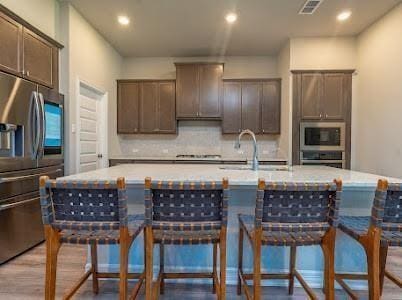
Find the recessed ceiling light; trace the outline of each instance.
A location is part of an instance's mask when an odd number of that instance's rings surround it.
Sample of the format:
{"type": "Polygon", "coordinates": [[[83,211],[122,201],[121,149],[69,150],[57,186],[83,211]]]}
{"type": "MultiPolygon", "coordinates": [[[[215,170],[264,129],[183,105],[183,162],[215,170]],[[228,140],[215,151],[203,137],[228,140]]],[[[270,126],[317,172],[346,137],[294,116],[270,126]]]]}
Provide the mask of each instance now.
{"type": "Polygon", "coordinates": [[[129,18],[126,16],[120,15],[122,16],[118,16],[118,22],[122,25],[128,25],[130,22],[129,18]]]}
{"type": "Polygon", "coordinates": [[[348,19],[349,19],[349,18],[351,15],[352,14],[351,11],[345,11],[341,12],[339,15],[338,13],[337,20],[340,21],[344,21],[348,19]]]}
{"type": "Polygon", "coordinates": [[[237,19],[237,14],[235,13],[228,13],[225,17],[226,21],[230,24],[234,23],[237,19]]]}

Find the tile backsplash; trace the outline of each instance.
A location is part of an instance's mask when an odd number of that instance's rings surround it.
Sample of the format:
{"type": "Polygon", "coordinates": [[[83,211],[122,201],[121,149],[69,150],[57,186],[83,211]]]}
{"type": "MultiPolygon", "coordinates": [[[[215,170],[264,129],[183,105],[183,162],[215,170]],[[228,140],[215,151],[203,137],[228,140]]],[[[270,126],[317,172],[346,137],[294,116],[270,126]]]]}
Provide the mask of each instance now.
{"type": "MultiPolygon", "coordinates": [[[[251,158],[253,151],[253,146],[250,137],[246,136],[242,137],[242,145],[240,151],[233,148],[237,135],[222,135],[221,130],[221,125],[219,121],[178,121],[178,131],[177,135],[140,135],[120,135],[119,138],[121,155],[127,156],[146,157],[174,157],[179,154],[201,154],[220,155],[224,158],[251,158]]],[[[284,157],[278,147],[278,141],[279,135],[274,135],[270,136],[257,136],[259,157],[284,157]]]]}

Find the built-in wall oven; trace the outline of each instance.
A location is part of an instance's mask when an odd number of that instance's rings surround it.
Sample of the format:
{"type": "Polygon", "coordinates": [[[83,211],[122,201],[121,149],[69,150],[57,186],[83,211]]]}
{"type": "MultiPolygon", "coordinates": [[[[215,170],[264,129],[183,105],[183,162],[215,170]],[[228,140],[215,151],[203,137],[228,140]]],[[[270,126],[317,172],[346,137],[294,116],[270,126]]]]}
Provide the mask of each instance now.
{"type": "Polygon", "coordinates": [[[300,125],[300,161],[302,165],[322,165],[340,168],[346,168],[345,149],[345,123],[341,122],[302,122],[300,125]]]}

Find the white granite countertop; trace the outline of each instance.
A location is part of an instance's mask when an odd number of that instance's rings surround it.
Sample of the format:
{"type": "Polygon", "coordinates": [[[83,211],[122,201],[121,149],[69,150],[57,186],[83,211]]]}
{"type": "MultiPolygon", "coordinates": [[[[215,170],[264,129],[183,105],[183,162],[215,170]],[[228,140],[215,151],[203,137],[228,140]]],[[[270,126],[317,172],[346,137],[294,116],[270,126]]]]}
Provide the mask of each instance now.
{"type": "Polygon", "coordinates": [[[318,182],[331,181],[336,178],[342,178],[344,188],[353,188],[365,190],[375,188],[379,178],[384,178],[391,182],[402,182],[402,179],[388,178],[383,176],[341,169],[322,166],[294,166],[289,168],[289,170],[275,171],[268,171],[236,170],[222,169],[222,167],[228,168],[228,165],[210,164],[124,164],[116,166],[64,177],[59,179],[72,180],[116,180],[117,177],[125,177],[128,185],[142,186],[144,182],[144,177],[150,177],[154,180],[187,180],[220,181],[224,177],[228,177],[230,186],[245,187],[257,186],[258,178],[263,178],[267,181],[300,182],[318,182]]]}

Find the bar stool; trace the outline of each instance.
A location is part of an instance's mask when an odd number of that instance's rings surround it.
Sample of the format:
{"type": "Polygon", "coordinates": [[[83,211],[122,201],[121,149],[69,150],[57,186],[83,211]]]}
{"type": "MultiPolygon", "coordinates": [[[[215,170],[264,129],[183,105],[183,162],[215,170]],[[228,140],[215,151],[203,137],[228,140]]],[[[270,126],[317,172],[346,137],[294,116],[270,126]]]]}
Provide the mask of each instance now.
{"type": "Polygon", "coordinates": [[[387,180],[379,180],[377,186],[373,203],[371,216],[356,217],[354,216],[341,216],[340,221],[339,228],[357,241],[364,247],[367,257],[368,274],[358,274],[336,273],[336,280],[353,300],[359,298],[344,281],[344,279],[353,280],[359,280],[364,279],[368,280],[369,288],[369,299],[379,299],[383,289],[384,277],[388,278],[401,288],[402,286],[402,280],[387,270],[386,265],[387,254],[389,246],[402,246],[402,183],[396,183],[388,184],[387,180]]]}
{"type": "Polygon", "coordinates": [[[335,234],[338,221],[339,207],[341,198],[342,182],[337,180],[332,183],[270,183],[266,184],[264,180],[260,178],[258,186],[255,212],[254,216],[239,214],[239,245],[238,268],[238,282],[237,291],[240,296],[243,287],[247,299],[261,299],[261,279],[289,279],[289,294],[293,294],[295,276],[311,299],[317,299],[315,294],[295,268],[296,262],[296,246],[321,245],[324,255],[324,291],[327,299],[334,300],[334,260],[335,234]],[[261,246],[290,246],[290,273],[267,273],[261,274],[261,246]],[[243,246],[244,232],[252,245],[253,255],[253,273],[246,274],[243,270],[243,246]],[[253,295],[247,284],[247,280],[253,280],[253,295]]]}
{"type": "Polygon", "coordinates": [[[225,300],[226,290],[226,245],[229,187],[227,179],[223,179],[221,183],[209,182],[152,182],[150,178],[145,178],[145,185],[146,261],[146,299],[156,299],[160,293],[164,293],[164,280],[180,278],[213,278],[213,292],[217,294],[218,299],[225,300]],[[167,273],[164,269],[164,245],[200,245],[203,244],[213,244],[213,269],[211,273],[167,273]],[[160,268],[157,281],[153,284],[153,250],[154,244],[160,244],[160,268]],[[218,279],[217,270],[217,247],[218,243],[220,252],[220,274],[218,279]]]}
{"type": "Polygon", "coordinates": [[[42,217],[44,225],[46,240],[46,272],[45,299],[50,300],[55,299],[57,256],[62,243],[75,244],[90,244],[92,266],[63,298],[70,299],[85,281],[92,275],[93,283],[93,292],[97,294],[99,290],[98,278],[120,278],[120,299],[127,299],[127,278],[134,278],[139,279],[133,290],[132,298],[135,298],[144,280],[145,274],[128,274],[128,256],[130,247],[135,238],[140,234],[144,227],[144,219],[142,215],[127,216],[127,198],[124,178],[118,178],[117,182],[97,181],[92,182],[60,181],[50,180],[47,176],[40,177],[40,192],[42,217]],[[98,272],[97,261],[97,247],[101,244],[120,244],[120,273],[104,273],[98,272]]]}

